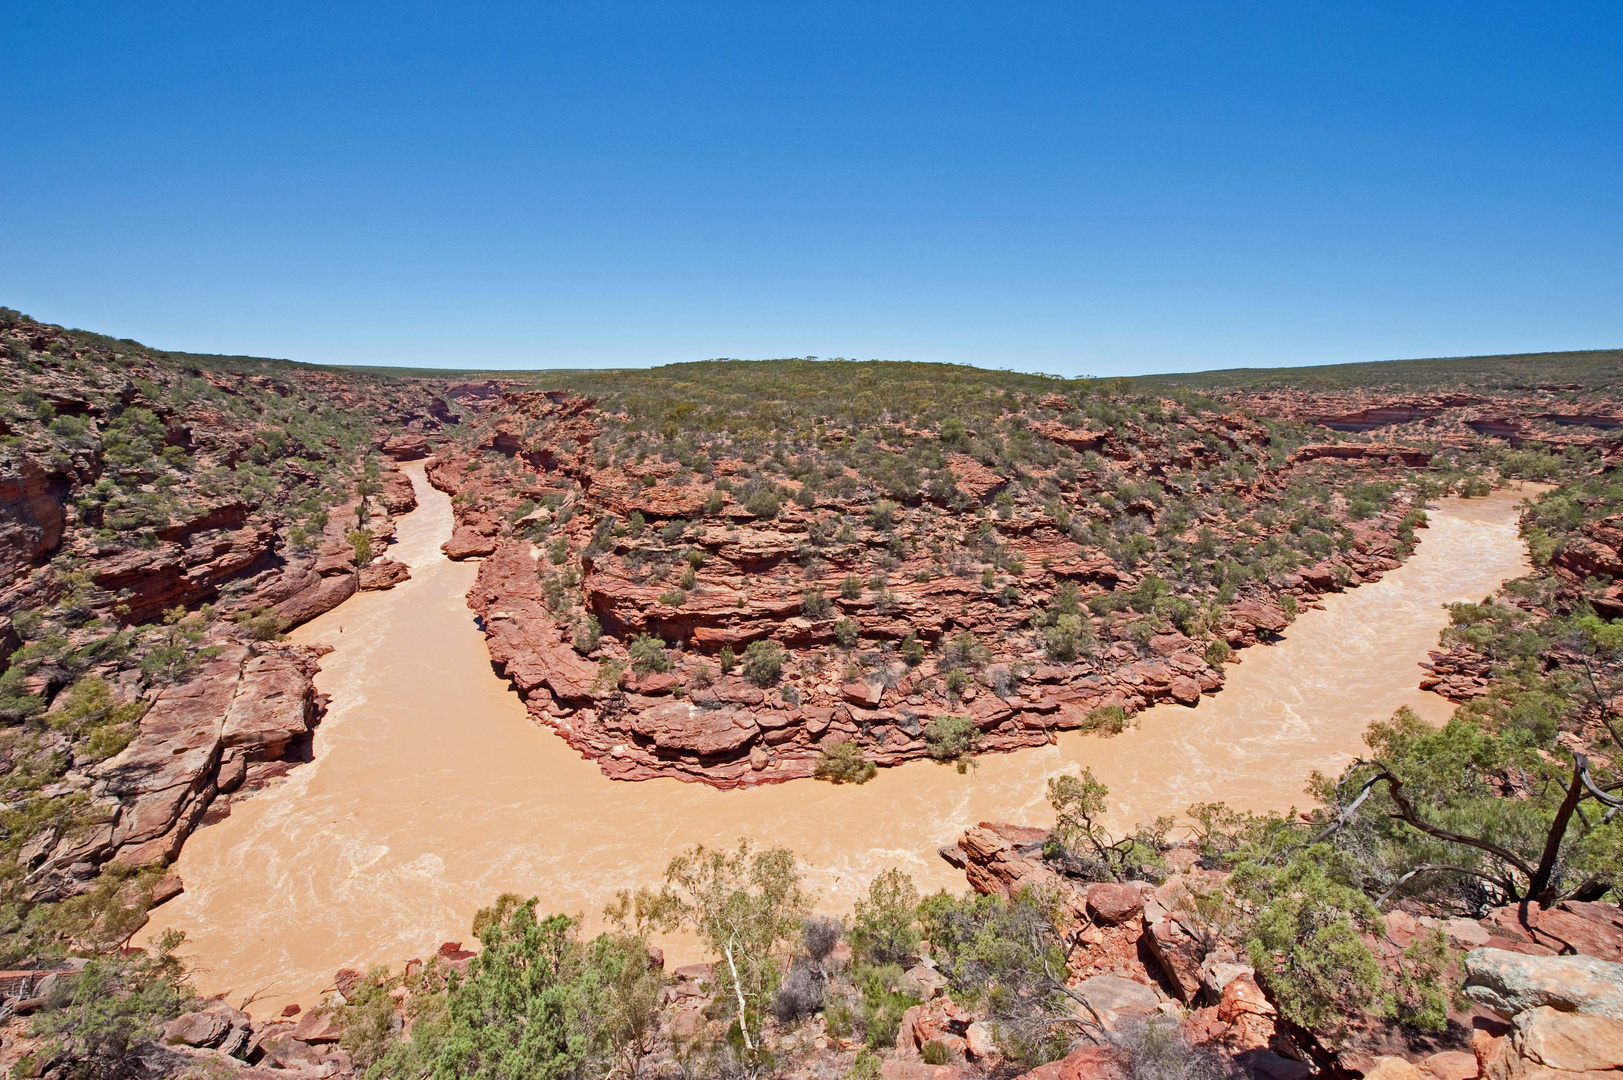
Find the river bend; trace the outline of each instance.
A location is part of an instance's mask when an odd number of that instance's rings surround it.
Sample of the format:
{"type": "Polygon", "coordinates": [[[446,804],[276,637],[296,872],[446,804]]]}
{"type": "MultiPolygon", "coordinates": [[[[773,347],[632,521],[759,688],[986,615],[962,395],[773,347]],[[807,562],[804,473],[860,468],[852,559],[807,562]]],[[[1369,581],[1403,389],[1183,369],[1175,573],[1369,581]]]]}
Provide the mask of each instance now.
{"type": "Polygon", "coordinates": [[[503,891],[540,896],[543,909],[595,915],[616,889],[656,883],[671,855],[690,843],[731,844],[741,836],[794,849],[824,906],[844,910],[871,875],[893,864],[907,869],[923,889],[963,889],[963,878],[934,853],[976,820],[1046,821],[1045,779],[1087,764],[1109,787],[1117,821],[1143,820],[1210,799],[1257,811],[1304,805],[1303,785],[1311,770],[1334,770],[1358,751],[1367,724],[1407,704],[1434,723],[1449,715],[1448,701],[1417,689],[1418,667],[1446,621],[1445,602],[1480,599],[1529,568],[1515,527],[1519,491],[1441,503],[1413,558],[1379,582],[1324,599],[1324,610],[1306,611],[1279,644],[1244,650],[1223,691],[1192,709],[1170,704],[1145,711],[1137,728],[1110,739],[1063,733],[1057,745],[984,758],[967,776],[926,761],[885,770],[861,788],[806,781],[728,793],[671,779],[613,783],[549,731],[531,722],[522,703],[492,671],[482,635],[463,601],[478,566],[447,561],[438,549],[453,525],[450,504],[414,463],[405,467],[417,489],[420,508],[401,519],[390,557],[411,566],[412,579],[390,591],[363,593],[294,632],[294,641],[332,645],[316,683],[333,701],[315,739],[315,760],[190,838],[177,865],[186,893],[155,912],[147,936],[172,926],[186,931],[200,990],[247,998],[262,1017],[293,1000],[309,1006],[340,968],[426,956],[443,941],[465,939],[473,913],[503,891]]]}

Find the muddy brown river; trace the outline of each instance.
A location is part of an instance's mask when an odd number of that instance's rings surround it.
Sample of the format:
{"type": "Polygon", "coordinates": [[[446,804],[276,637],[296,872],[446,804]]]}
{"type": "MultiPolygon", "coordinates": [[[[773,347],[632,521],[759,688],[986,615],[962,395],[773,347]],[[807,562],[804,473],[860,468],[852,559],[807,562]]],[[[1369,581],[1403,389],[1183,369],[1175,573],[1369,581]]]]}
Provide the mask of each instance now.
{"type": "Polygon", "coordinates": [[[315,760],[190,838],[178,863],[186,892],[156,912],[145,934],[182,928],[201,990],[254,999],[251,1012],[268,1017],[289,1001],[313,1004],[338,969],[429,955],[443,940],[465,940],[473,913],[503,891],[539,896],[544,909],[595,916],[616,889],[657,882],[670,855],[695,842],[730,845],[743,836],[793,849],[823,907],[843,911],[872,874],[892,865],[908,870],[923,889],[963,889],[963,879],[935,851],[980,819],[1046,823],[1045,779],[1087,765],[1110,787],[1113,816],[1123,823],[1181,811],[1195,801],[1220,799],[1253,811],[1305,805],[1304,783],[1311,770],[1334,770],[1359,750],[1366,725],[1406,704],[1433,722],[1447,718],[1449,702],[1417,688],[1418,667],[1446,621],[1445,602],[1480,599],[1528,567],[1515,526],[1522,491],[1441,503],[1413,559],[1380,582],[1326,598],[1324,610],[1306,611],[1277,645],[1244,650],[1223,691],[1192,708],[1166,704],[1143,713],[1138,728],[1109,739],[1066,733],[1055,746],[984,758],[967,776],[926,761],[886,770],[861,788],[806,781],[731,793],[673,780],[614,783],[528,717],[519,699],[492,672],[483,639],[463,601],[478,566],[449,562],[437,548],[451,531],[450,501],[409,464],[421,507],[403,519],[390,557],[411,565],[413,579],[391,591],[362,594],[294,632],[294,640],[332,645],[317,683],[333,700],[315,739],[315,760]]]}

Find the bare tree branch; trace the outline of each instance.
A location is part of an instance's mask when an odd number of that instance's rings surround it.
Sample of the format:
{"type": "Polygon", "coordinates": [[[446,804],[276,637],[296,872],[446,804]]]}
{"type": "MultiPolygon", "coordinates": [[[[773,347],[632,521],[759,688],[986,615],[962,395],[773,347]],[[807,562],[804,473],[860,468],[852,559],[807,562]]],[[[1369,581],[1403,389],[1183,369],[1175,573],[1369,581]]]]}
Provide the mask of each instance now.
{"type": "Polygon", "coordinates": [[[1623,807],[1623,798],[1619,798],[1606,794],[1606,789],[1601,787],[1594,782],[1589,772],[1589,766],[1587,756],[1582,754],[1575,754],[1579,778],[1590,795],[1610,807],[1623,807]]]}
{"type": "Polygon", "coordinates": [[[1069,987],[1064,979],[1055,975],[1052,970],[1047,955],[1036,929],[1032,928],[1032,947],[1034,954],[1040,958],[1045,975],[1052,984],[1063,994],[1086,1009],[1093,1019],[1088,1021],[1079,1017],[1075,1020],[1088,1038],[1098,1044],[1101,1040],[1089,1027],[1096,1027],[1102,1034],[1106,1029],[1098,1012],[1087,999],[1069,987]]]}
{"type": "Polygon", "coordinates": [[[1600,718],[1602,722],[1607,729],[1613,740],[1614,745],[1623,749],[1623,736],[1620,736],[1617,730],[1612,724],[1611,718],[1607,715],[1603,707],[1600,718]]]}
{"type": "MultiPolygon", "coordinates": [[[[1365,782],[1360,792],[1335,818],[1331,823],[1307,842],[1308,846],[1320,842],[1347,824],[1358,808],[1368,797],[1376,783],[1382,779],[1382,774],[1377,774],[1365,782]]],[[[1357,764],[1377,764],[1361,761],[1357,764]]]]}
{"type": "Polygon", "coordinates": [[[1404,782],[1393,774],[1383,763],[1369,762],[1383,770],[1373,780],[1386,780],[1388,787],[1388,793],[1399,810],[1398,816],[1413,827],[1427,834],[1449,842],[1461,844],[1487,852],[1507,863],[1531,880],[1536,873],[1535,869],[1514,853],[1488,841],[1452,832],[1430,824],[1419,817],[1413,806],[1402,792],[1404,782]]]}
{"type": "Polygon", "coordinates": [[[1449,871],[1474,876],[1489,882],[1502,890],[1509,896],[1515,892],[1504,879],[1471,868],[1448,864],[1424,864],[1413,868],[1404,874],[1378,899],[1374,902],[1376,907],[1380,908],[1408,881],[1422,872],[1435,871],[1449,871]]]}
{"type": "Polygon", "coordinates": [[[753,1052],[753,1047],[747,1026],[746,1005],[733,954],[731,939],[724,950],[731,972],[738,1004],[738,1019],[745,1048],[753,1052]]]}

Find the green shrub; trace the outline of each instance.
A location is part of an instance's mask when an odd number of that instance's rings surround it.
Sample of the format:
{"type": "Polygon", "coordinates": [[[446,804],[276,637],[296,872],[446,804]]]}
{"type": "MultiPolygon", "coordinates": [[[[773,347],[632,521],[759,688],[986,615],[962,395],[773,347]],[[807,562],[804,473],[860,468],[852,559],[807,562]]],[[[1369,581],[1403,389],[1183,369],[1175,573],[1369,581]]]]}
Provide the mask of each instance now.
{"type": "Polygon", "coordinates": [[[1078,729],[1083,732],[1095,732],[1103,734],[1118,734],[1126,730],[1131,718],[1122,706],[1099,706],[1089,711],[1078,729]]]}
{"type": "Polygon", "coordinates": [[[954,761],[973,753],[979,742],[980,733],[970,716],[944,715],[935,718],[926,725],[923,732],[930,756],[938,761],[954,761]]]}
{"type": "Polygon", "coordinates": [[[1078,614],[1072,613],[1056,614],[1054,623],[1042,632],[1047,657],[1057,662],[1069,663],[1091,647],[1094,640],[1091,624],[1078,614]]]}
{"type": "Polygon", "coordinates": [[[1113,592],[1104,592],[1095,595],[1087,599],[1086,606],[1094,615],[1103,616],[1127,606],[1127,600],[1113,592]]]}
{"type": "Polygon", "coordinates": [[[749,644],[743,657],[742,674],[747,680],[757,686],[764,688],[777,682],[781,674],[784,655],[784,651],[778,643],[768,640],[759,640],[749,644]]]}
{"type": "Polygon", "coordinates": [[[251,612],[240,612],[235,617],[236,625],[250,638],[261,641],[270,641],[279,638],[286,623],[285,619],[268,606],[259,606],[251,612]]]}
{"type": "Polygon", "coordinates": [[[575,625],[573,640],[574,648],[583,655],[588,655],[599,647],[602,635],[600,623],[594,614],[587,612],[582,615],[575,625]]]}
{"type": "Polygon", "coordinates": [[[1158,631],[1155,621],[1151,618],[1141,618],[1130,623],[1126,628],[1128,638],[1140,646],[1148,646],[1158,631]]]}
{"type": "Polygon", "coordinates": [[[991,659],[991,651],[977,639],[973,633],[966,630],[952,638],[942,647],[938,666],[945,670],[955,671],[960,669],[977,670],[986,665],[991,659]]]}
{"type": "Polygon", "coordinates": [[[822,746],[814,766],[814,777],[838,784],[849,783],[862,784],[876,776],[877,766],[866,758],[859,746],[850,742],[840,742],[822,746]]]}
{"type": "Polygon", "coordinates": [[[67,1055],[68,1074],[100,1080],[113,1080],[138,1073],[135,1050],[140,1043],[156,1038],[162,1023],[180,1014],[194,999],[182,968],[173,955],[183,936],[172,931],[164,935],[155,955],[135,957],[110,956],[93,959],[76,977],[60,982],[32,1021],[32,1033],[45,1041],[44,1054],[63,1046],[61,1035],[73,1038],[73,1054],[67,1055]]]}
{"type": "Polygon", "coordinates": [[[141,699],[122,701],[114,697],[111,684],[98,675],[85,675],[59,696],[47,719],[54,730],[65,732],[75,737],[83,737],[103,726],[130,725],[138,722],[147,709],[147,703],[141,699]]]}
{"type": "Polygon", "coordinates": [[[83,750],[78,756],[86,763],[104,761],[118,754],[132,742],[138,732],[134,725],[122,726],[116,724],[95,729],[84,743],[83,750]]]}
{"type": "Polygon", "coordinates": [[[865,1045],[859,1048],[853,1062],[851,1074],[851,1080],[880,1080],[883,1058],[865,1045]]]}
{"type": "MultiPolygon", "coordinates": [[[[842,997],[826,1004],[823,1015],[825,1031],[832,1038],[848,1038],[855,1029],[858,1017],[849,999],[842,997]]],[[[877,1067],[873,1076],[878,1077],[877,1067]]],[[[863,1049],[858,1056],[867,1051],[863,1049]]]]}
{"type": "Polygon", "coordinates": [[[860,631],[859,624],[854,620],[847,618],[841,618],[836,620],[833,626],[833,632],[836,642],[843,648],[852,648],[857,642],[860,631]]]}
{"type": "Polygon", "coordinates": [[[644,633],[636,636],[629,645],[628,651],[633,669],[638,675],[645,675],[656,672],[670,672],[674,666],[662,640],[652,635],[644,633]]]}
{"type": "Polygon", "coordinates": [[[1011,900],[972,894],[954,898],[944,891],[924,899],[917,909],[923,933],[931,943],[931,955],[949,981],[955,1001],[980,1002],[996,1032],[1000,1051],[1011,1061],[1031,1065],[1063,1057],[1076,1035],[1076,1021],[1061,1002],[1065,1001],[1057,978],[1066,974],[1066,948],[1049,901],[1036,890],[1024,890],[1011,900]]]}
{"type": "Polygon", "coordinates": [[[339,1047],[347,1052],[357,1069],[364,1071],[388,1053],[395,1019],[395,999],[389,994],[404,980],[391,976],[383,965],[374,965],[366,970],[347,995],[344,1004],[337,1010],[337,1018],[343,1027],[339,1047]]]}
{"type": "Polygon", "coordinates": [[[865,965],[853,971],[853,980],[862,995],[862,1012],[865,1046],[874,1050],[889,1050],[895,1046],[902,1016],[908,1008],[918,1003],[918,997],[909,987],[902,968],[896,964],[865,965]]]}
{"type": "Polygon", "coordinates": [[[1327,868],[1336,861],[1332,849],[1321,845],[1297,850],[1283,867],[1244,862],[1235,872],[1236,891],[1253,900],[1257,912],[1245,940],[1249,956],[1285,1019],[1314,1031],[1334,1033],[1345,1031],[1349,1021],[1377,1007],[1381,988],[1381,968],[1359,935],[1382,933],[1381,917],[1364,894],[1333,879],[1327,868]]]}
{"type": "Polygon", "coordinates": [[[819,586],[814,586],[802,594],[802,612],[808,618],[815,620],[820,620],[828,616],[832,605],[819,586]]]}
{"type": "Polygon", "coordinates": [[[744,507],[749,513],[757,517],[768,520],[776,518],[781,510],[781,496],[777,488],[772,486],[764,486],[749,494],[745,500],[744,507]]]}
{"type": "Polygon", "coordinates": [[[593,689],[602,692],[611,692],[618,687],[626,665],[619,661],[608,658],[604,658],[599,661],[593,684],[593,689]]]}
{"type": "MultiPolygon", "coordinates": [[[[653,1006],[663,975],[649,966],[646,942],[628,935],[604,935],[582,942],[575,921],[561,914],[537,918],[534,898],[524,902],[509,894],[475,916],[475,929],[483,947],[463,979],[454,977],[443,995],[443,1005],[418,1016],[407,1039],[394,1034],[386,1050],[356,1041],[364,1056],[377,1056],[372,1072],[380,1076],[518,1076],[546,1080],[610,1074],[642,1054],[656,1014],[653,1006]]],[[[362,992],[356,1020],[367,1020],[366,1004],[381,1015],[382,1007],[362,992]]]]}

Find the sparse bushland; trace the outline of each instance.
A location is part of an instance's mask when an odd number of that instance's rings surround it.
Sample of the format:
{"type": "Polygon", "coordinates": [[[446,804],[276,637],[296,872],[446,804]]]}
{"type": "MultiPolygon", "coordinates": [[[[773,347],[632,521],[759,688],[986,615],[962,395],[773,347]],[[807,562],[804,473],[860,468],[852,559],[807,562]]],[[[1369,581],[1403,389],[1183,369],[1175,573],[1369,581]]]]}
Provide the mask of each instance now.
{"type": "Polygon", "coordinates": [[[648,929],[684,927],[698,934],[714,961],[704,988],[712,1020],[681,1051],[699,1070],[762,1075],[784,1059],[782,1039],[813,1018],[832,1036],[854,1038],[863,1048],[854,1061],[860,1072],[867,1053],[892,1051],[905,1011],[924,1000],[905,968],[917,963],[924,933],[955,995],[994,1018],[1001,1050],[1013,1061],[1037,1062],[1062,1056],[1083,1030],[1057,1004],[1065,995],[1045,970],[1064,969],[1051,907],[1024,894],[1015,902],[941,894],[921,900],[910,878],[894,868],[875,877],[848,922],[806,914],[807,901],[791,854],[743,847],[731,852],[694,847],[671,862],[663,889],[621,893],[606,913],[619,930],[585,943],[568,917],[537,915],[534,902],[506,895],[474,920],[483,949],[464,977],[432,964],[407,979],[376,969],[365,974],[341,1011],[346,1048],[374,1080],[488,1073],[512,1068],[515,1048],[524,1054],[524,1076],[576,1076],[639,1068],[638,1056],[656,1042],[666,976],[648,965],[648,929]],[[390,1022],[396,996],[404,996],[409,1032],[390,1022]],[[850,938],[853,959],[847,967],[833,957],[842,935],[850,938]]]}
{"type": "Polygon", "coordinates": [[[176,1016],[195,1000],[184,965],[174,956],[183,939],[180,934],[166,934],[154,953],[129,957],[113,955],[94,958],[75,977],[59,981],[31,1022],[28,1032],[40,1042],[23,1061],[24,1071],[60,1059],[72,1067],[69,1074],[93,1080],[118,1080],[140,1072],[139,1051],[156,1036],[162,1023],[176,1016]]]}
{"type": "Polygon", "coordinates": [[[1623,621],[1601,617],[1594,604],[1612,605],[1607,588],[1583,571],[1597,529],[1623,505],[1623,486],[1606,477],[1575,479],[1526,505],[1522,526],[1535,558],[1535,573],[1509,583],[1482,604],[1455,604],[1442,639],[1481,672],[1479,688],[1440,730],[1405,711],[1369,728],[1370,757],[1335,777],[1316,777],[1312,790],[1335,812],[1333,842],[1354,856],[1349,879],[1383,905],[1403,896],[1470,914],[1494,904],[1530,901],[1546,906],[1564,897],[1595,900],[1618,887],[1617,868],[1623,864],[1623,773],[1618,772],[1619,733],[1614,704],[1623,688],[1623,621]]]}
{"type": "Polygon", "coordinates": [[[1619,364],[1623,362],[1623,350],[1582,350],[1574,351],[1386,361],[1272,369],[1232,369],[1183,374],[1143,376],[1133,381],[1138,385],[1157,388],[1184,388],[1205,392],[1286,390],[1308,394],[1328,392],[1403,392],[1449,390],[1462,387],[1511,393],[1564,384],[1592,392],[1620,385],[1619,364]]]}

